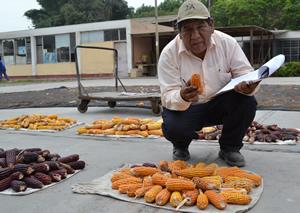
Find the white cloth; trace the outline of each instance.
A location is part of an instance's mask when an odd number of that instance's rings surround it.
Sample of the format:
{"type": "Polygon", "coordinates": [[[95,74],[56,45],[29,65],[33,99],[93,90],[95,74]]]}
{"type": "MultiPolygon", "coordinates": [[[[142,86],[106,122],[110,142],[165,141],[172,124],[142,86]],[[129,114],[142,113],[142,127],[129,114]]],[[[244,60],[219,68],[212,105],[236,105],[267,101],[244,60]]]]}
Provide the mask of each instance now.
{"type": "Polygon", "coordinates": [[[183,85],[182,79],[187,81],[191,78],[192,74],[196,73],[200,75],[203,82],[204,88],[203,94],[199,96],[199,103],[204,103],[208,101],[233,78],[237,77],[252,71],[253,69],[241,48],[234,38],[222,32],[215,30],[211,38],[211,43],[206,52],[204,60],[197,57],[186,49],[182,41],[178,35],[164,48],[160,56],[158,67],[158,77],[160,85],[162,101],[163,106],[171,110],[185,111],[192,103],[184,101],[180,95],[180,90],[183,85]]]}

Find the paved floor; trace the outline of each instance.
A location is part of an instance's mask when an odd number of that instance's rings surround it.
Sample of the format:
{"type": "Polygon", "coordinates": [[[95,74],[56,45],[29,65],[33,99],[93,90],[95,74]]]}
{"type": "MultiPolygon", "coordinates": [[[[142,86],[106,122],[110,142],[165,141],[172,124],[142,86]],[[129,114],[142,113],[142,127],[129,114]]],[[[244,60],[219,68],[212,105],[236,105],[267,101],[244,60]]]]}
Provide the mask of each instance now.
{"type": "MultiPolygon", "coordinates": [[[[22,92],[27,91],[35,91],[56,88],[63,87],[74,88],[78,87],[77,81],[71,80],[73,81],[50,82],[39,83],[35,83],[20,85],[0,85],[0,93],[22,92]]],[[[262,80],[262,85],[300,85],[300,77],[275,78],[271,78],[273,77],[262,80]]],[[[159,85],[157,78],[153,77],[149,77],[145,78],[130,78],[122,79],[123,84],[126,86],[142,85],[144,86],[159,85]]],[[[81,83],[86,87],[109,86],[115,86],[115,80],[108,78],[109,79],[86,80],[82,80],[81,83]]]]}
{"type": "MultiPolygon", "coordinates": [[[[39,147],[65,155],[76,153],[80,154],[81,159],[87,162],[86,169],[69,179],[52,187],[30,195],[17,197],[0,195],[1,212],[10,213],[22,212],[27,213],[47,213],[60,212],[67,213],[122,212],[144,213],[169,212],[167,211],[141,205],[127,203],[103,196],[91,195],[80,195],[72,193],[70,186],[76,183],[90,181],[125,163],[146,162],[152,162],[156,163],[163,159],[171,160],[172,145],[164,139],[129,139],[101,138],[76,135],[76,127],[59,133],[40,133],[0,130],[0,147],[7,149],[16,147],[18,148],[39,147]]],[[[300,145],[250,145],[244,146],[242,152],[248,161],[245,169],[261,174],[264,178],[264,190],[260,202],[249,212],[258,213],[268,213],[299,212],[300,188],[300,154],[300,145]]],[[[152,115],[150,111],[145,109],[119,108],[99,108],[90,108],[87,113],[81,114],[74,108],[45,108],[0,110],[0,120],[16,116],[35,113],[48,114],[56,113],[60,116],[76,118],[80,121],[88,123],[98,119],[110,119],[115,116],[127,117],[132,116],[157,118],[152,115]]],[[[291,127],[300,128],[300,112],[286,111],[258,111],[255,120],[265,124],[277,123],[280,127],[291,127]]],[[[217,157],[218,145],[214,143],[209,144],[205,143],[193,142],[190,148],[192,158],[191,162],[204,161],[208,163],[213,162],[224,165],[217,157]]]]}

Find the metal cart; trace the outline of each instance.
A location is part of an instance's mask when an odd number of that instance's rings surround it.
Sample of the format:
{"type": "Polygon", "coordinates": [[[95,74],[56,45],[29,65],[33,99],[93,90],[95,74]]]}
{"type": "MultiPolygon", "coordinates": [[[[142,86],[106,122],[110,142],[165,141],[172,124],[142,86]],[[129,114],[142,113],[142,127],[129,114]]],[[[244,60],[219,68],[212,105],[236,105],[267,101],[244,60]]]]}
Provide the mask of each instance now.
{"type": "Polygon", "coordinates": [[[91,100],[96,100],[107,101],[108,107],[113,108],[117,105],[117,102],[122,101],[150,101],[151,105],[152,112],[155,114],[161,114],[161,104],[160,93],[128,93],[125,87],[118,76],[118,53],[116,49],[111,48],[88,46],[77,45],[75,48],[75,52],[76,72],[78,84],[78,89],[80,102],[77,108],[79,112],[84,113],[88,110],[88,105],[91,100]],[[81,82],[81,78],[79,64],[78,55],[77,51],[81,48],[94,49],[109,51],[113,51],[114,55],[114,67],[115,87],[115,91],[113,92],[88,93],[84,87],[81,82]],[[118,82],[122,86],[123,92],[119,92],[118,82]]]}

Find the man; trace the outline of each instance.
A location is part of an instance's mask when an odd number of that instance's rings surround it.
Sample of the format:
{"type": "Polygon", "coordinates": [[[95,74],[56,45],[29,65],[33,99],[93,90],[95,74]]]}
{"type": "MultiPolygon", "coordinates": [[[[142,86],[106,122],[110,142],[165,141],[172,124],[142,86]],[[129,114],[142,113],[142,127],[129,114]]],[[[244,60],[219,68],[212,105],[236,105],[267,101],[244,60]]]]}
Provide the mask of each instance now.
{"type": "Polygon", "coordinates": [[[3,62],[2,63],[2,59],[0,55],[0,80],[2,80],[2,75],[4,75],[5,79],[8,80],[9,80],[8,76],[6,72],[6,68],[3,62]]]}
{"type": "Polygon", "coordinates": [[[199,137],[196,131],[203,127],[222,124],[223,126],[222,134],[219,140],[220,148],[219,157],[225,160],[227,164],[240,167],[245,165],[245,159],[239,151],[243,147],[242,140],[247,129],[251,124],[255,116],[256,110],[256,101],[253,95],[256,91],[257,83],[250,83],[243,82],[237,85],[234,90],[218,95],[215,94],[232,79],[252,71],[253,69],[236,40],[228,35],[214,29],[214,23],[207,8],[199,0],[187,0],[181,6],[178,11],[177,24],[179,33],[162,51],[158,65],[158,78],[160,83],[161,95],[163,110],[162,116],[163,120],[163,132],[166,139],[173,143],[173,159],[189,160],[190,156],[188,148],[192,140],[199,137]],[[203,88],[203,92],[199,95],[197,88],[191,85],[191,77],[194,73],[199,74],[202,80],[203,88]]]}

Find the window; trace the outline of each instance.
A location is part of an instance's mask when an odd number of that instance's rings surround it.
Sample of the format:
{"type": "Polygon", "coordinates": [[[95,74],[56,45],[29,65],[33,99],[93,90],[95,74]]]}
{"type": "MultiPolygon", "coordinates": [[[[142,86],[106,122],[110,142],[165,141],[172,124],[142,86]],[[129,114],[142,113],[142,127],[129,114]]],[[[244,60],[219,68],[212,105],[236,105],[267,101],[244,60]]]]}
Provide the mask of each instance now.
{"type": "Polygon", "coordinates": [[[51,36],[53,35],[49,36],[43,36],[43,63],[56,63],[57,61],[57,57],[55,47],[55,36],[51,36]]]}
{"type": "Polygon", "coordinates": [[[70,35],[68,34],[65,34],[61,35],[56,35],[55,38],[55,45],[57,53],[57,62],[69,62],[70,60],[70,35]]]}
{"type": "Polygon", "coordinates": [[[70,56],[71,58],[71,62],[75,62],[75,48],[76,44],[75,33],[71,33],[70,36],[70,47],[71,51],[69,52],[71,52],[70,56]]]}
{"type": "Polygon", "coordinates": [[[125,29],[121,29],[119,30],[120,36],[120,40],[126,40],[126,29],[124,28],[125,29]]]}
{"type": "Polygon", "coordinates": [[[286,58],[286,62],[297,61],[299,61],[300,59],[300,40],[294,39],[295,40],[290,40],[286,39],[284,40],[280,40],[279,43],[279,49],[278,47],[279,53],[284,54],[286,58]]]}
{"type": "Polygon", "coordinates": [[[16,49],[16,64],[26,64],[26,49],[25,38],[17,38],[19,39],[15,39],[16,49]]]}
{"type": "Polygon", "coordinates": [[[3,57],[5,64],[15,64],[14,57],[14,41],[12,40],[5,40],[1,43],[3,43],[3,57]]]}
{"type": "Polygon", "coordinates": [[[26,57],[27,55],[26,59],[26,63],[28,64],[31,64],[31,41],[29,37],[28,36],[25,40],[26,52],[26,57]]]}
{"type": "Polygon", "coordinates": [[[103,31],[92,31],[90,32],[85,32],[81,33],[81,43],[86,43],[103,42],[104,40],[104,38],[103,31]]]}

